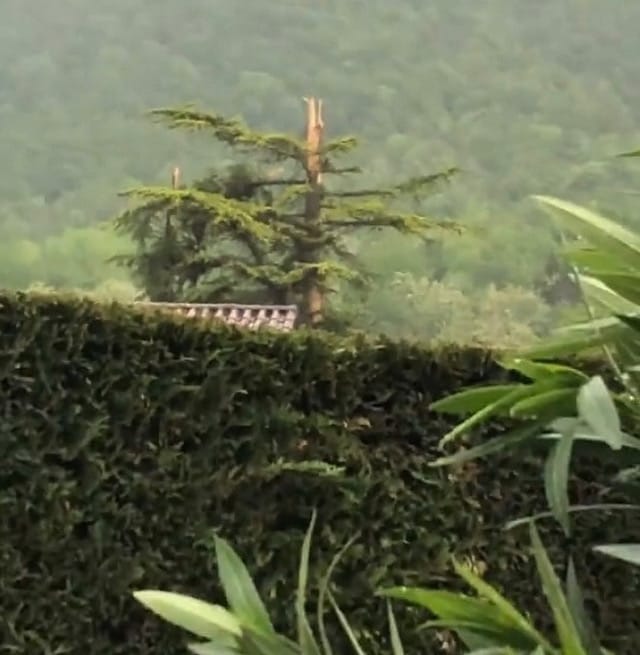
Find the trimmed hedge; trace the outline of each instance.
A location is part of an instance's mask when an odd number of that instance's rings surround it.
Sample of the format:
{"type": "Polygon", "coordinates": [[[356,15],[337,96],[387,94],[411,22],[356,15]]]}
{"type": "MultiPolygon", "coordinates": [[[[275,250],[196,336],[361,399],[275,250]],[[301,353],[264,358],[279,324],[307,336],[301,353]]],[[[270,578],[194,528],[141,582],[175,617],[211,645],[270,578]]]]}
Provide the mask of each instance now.
{"type": "MultiPolygon", "coordinates": [[[[362,534],[336,573],[337,598],[376,653],[376,643],[386,650],[385,606],[371,595],[376,586],[398,583],[452,585],[449,556],[469,557],[487,569],[487,577],[545,623],[548,614],[527,554],[526,531],[503,532],[504,521],[545,508],[538,462],[528,457],[505,457],[452,472],[428,467],[447,424],[427,409],[431,401],[467,385],[501,378],[488,352],[448,349],[435,353],[402,343],[356,341],[305,333],[279,336],[205,327],[192,321],[69,299],[5,295],[0,302],[0,653],[111,655],[183,652],[185,636],[158,621],[133,602],[130,591],[142,588],[174,589],[214,600],[218,597],[211,535],[216,531],[230,539],[255,573],[264,598],[280,625],[290,625],[293,587],[300,544],[314,506],[319,510],[319,525],[312,554],[314,571],[322,571],[337,549],[357,530],[362,534]],[[287,463],[311,460],[345,467],[344,477],[288,470],[287,463]]],[[[571,546],[600,630],[620,655],[640,652],[640,573],[632,568],[589,553],[590,544],[636,538],[640,533],[640,515],[620,513],[609,517],[581,515],[571,546]]],[[[574,485],[574,502],[601,501],[608,473],[586,456],[574,485]]],[[[413,631],[424,615],[397,608],[408,652],[440,653],[433,635],[413,631]]],[[[554,531],[544,536],[558,562],[563,541],[554,531]]]]}

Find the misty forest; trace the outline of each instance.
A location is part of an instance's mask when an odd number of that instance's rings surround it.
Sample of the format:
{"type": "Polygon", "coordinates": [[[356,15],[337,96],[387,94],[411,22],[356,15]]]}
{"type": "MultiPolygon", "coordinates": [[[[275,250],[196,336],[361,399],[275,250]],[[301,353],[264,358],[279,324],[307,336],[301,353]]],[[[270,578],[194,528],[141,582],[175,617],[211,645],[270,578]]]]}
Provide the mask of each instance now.
{"type": "Polygon", "coordinates": [[[296,301],[309,285],[311,266],[323,296],[323,324],[418,340],[473,341],[506,345],[526,343],[582,312],[569,271],[558,256],[562,239],[531,195],[554,195],[597,208],[624,223],[634,224],[638,167],[634,160],[616,157],[640,144],[640,73],[635,58],[640,7],[633,3],[578,0],[489,0],[478,2],[350,0],[242,0],[200,0],[145,2],[110,0],[88,10],[81,0],[36,4],[5,0],[0,32],[0,147],[5,165],[0,181],[0,265],[3,286],[10,289],[59,289],[126,301],[135,299],[252,302],[296,301]],[[325,176],[331,192],[313,254],[295,238],[296,226],[286,220],[306,186],[296,178],[296,144],[305,136],[306,98],[321,98],[328,165],[340,173],[325,176]],[[179,212],[179,228],[236,210],[236,218],[216,222],[200,248],[160,234],[164,214],[179,212]],[[239,225],[235,203],[269,208],[255,225],[239,225]],[[256,237],[264,252],[242,257],[256,237]],[[178,169],[180,188],[172,188],[172,172],[178,169]],[[229,197],[224,207],[206,203],[229,197]]]}

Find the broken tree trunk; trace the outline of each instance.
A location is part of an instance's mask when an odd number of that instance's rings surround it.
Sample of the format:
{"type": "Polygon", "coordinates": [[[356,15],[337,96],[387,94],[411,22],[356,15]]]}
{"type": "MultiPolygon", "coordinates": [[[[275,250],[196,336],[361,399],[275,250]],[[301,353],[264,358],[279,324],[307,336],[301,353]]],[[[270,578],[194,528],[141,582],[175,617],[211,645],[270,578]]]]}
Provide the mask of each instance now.
{"type": "MultiPolygon", "coordinates": [[[[324,124],[322,116],[322,100],[311,97],[305,99],[307,106],[306,129],[306,144],[307,148],[306,171],[309,190],[305,197],[304,218],[309,237],[313,238],[318,237],[321,230],[320,223],[323,192],[322,179],[322,148],[324,133],[324,124]]],[[[321,323],[324,317],[325,296],[326,292],[323,286],[321,276],[317,270],[308,271],[303,288],[303,294],[301,311],[304,324],[314,327],[321,323]]],[[[308,247],[301,254],[301,260],[313,265],[319,263],[319,253],[312,247],[308,247]]]]}

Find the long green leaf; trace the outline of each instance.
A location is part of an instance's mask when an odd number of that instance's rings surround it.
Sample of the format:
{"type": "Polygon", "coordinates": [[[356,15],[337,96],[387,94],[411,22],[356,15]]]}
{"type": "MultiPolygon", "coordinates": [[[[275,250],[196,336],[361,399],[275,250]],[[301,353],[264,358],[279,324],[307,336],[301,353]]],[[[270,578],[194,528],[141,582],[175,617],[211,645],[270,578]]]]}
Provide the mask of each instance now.
{"type": "Polygon", "coordinates": [[[226,540],[215,536],[215,547],[218,572],[229,606],[243,624],[264,632],[276,634],[266,609],[260,598],[254,583],[245,565],[226,540]]]}
{"type": "Polygon", "coordinates": [[[538,437],[540,433],[546,425],[547,421],[536,421],[522,427],[513,430],[468,449],[462,449],[453,454],[441,457],[428,464],[432,467],[438,467],[456,465],[460,465],[464,463],[492,455],[497,453],[514,449],[531,440],[538,437]]]}
{"type": "MultiPolygon", "coordinates": [[[[593,276],[579,275],[579,280],[585,294],[592,303],[596,303],[604,308],[607,312],[614,313],[629,313],[637,311],[638,306],[627,298],[614,289],[601,278],[605,277],[600,275],[593,276]]],[[[609,275],[609,280],[614,281],[614,275],[609,275]]]]}
{"type": "Polygon", "coordinates": [[[615,310],[618,311],[638,311],[638,305],[640,305],[640,275],[636,273],[600,272],[594,272],[592,277],[596,278],[613,292],[626,301],[627,309],[623,310],[615,310]]]}
{"type": "Polygon", "coordinates": [[[403,601],[429,610],[433,614],[445,620],[453,619],[462,621],[481,622],[490,614],[496,615],[495,609],[487,601],[444,590],[437,590],[403,586],[383,589],[377,592],[381,596],[403,601]]]}
{"type": "Polygon", "coordinates": [[[579,390],[577,398],[578,413],[581,419],[587,423],[594,433],[602,435],[603,440],[614,450],[621,450],[624,441],[617,409],[606,385],[600,376],[595,376],[579,390]]]}
{"type": "Polygon", "coordinates": [[[457,635],[464,645],[473,652],[474,651],[492,647],[503,646],[504,642],[501,637],[491,633],[483,632],[481,628],[477,627],[472,630],[461,625],[455,628],[457,635]]]}
{"type": "Polygon", "coordinates": [[[600,272],[619,273],[632,272],[633,268],[619,261],[608,252],[582,245],[579,247],[566,247],[561,250],[561,254],[566,261],[577,269],[591,275],[598,277],[600,272]]]}
{"type": "MultiPolygon", "coordinates": [[[[582,505],[573,505],[568,508],[569,513],[587,512],[598,511],[596,512],[617,511],[640,511],[640,506],[631,504],[626,504],[606,503],[604,504],[582,505]]],[[[505,524],[504,530],[507,531],[544,519],[556,518],[552,512],[546,511],[512,520],[505,524]]]]}
{"type": "Polygon", "coordinates": [[[522,649],[526,649],[534,646],[536,642],[532,641],[530,634],[522,631],[519,626],[515,626],[512,620],[502,612],[500,608],[485,600],[442,590],[402,587],[397,587],[378,591],[379,595],[404,601],[427,609],[444,623],[454,630],[454,626],[464,627],[473,633],[486,638],[500,639],[492,642],[516,647],[522,649]]]}
{"type": "Polygon", "coordinates": [[[585,321],[562,326],[555,331],[559,335],[574,335],[581,334],[587,336],[593,333],[601,334],[609,340],[615,338],[626,331],[625,327],[616,316],[605,316],[585,321]]]}
{"type": "Polygon", "coordinates": [[[575,623],[581,638],[581,642],[589,655],[602,655],[602,649],[598,642],[593,625],[586,612],[583,594],[578,582],[573,559],[569,558],[566,583],[568,604],[575,623]]]}
{"type": "Polygon", "coordinates": [[[239,645],[239,649],[242,655],[300,655],[300,650],[297,644],[289,639],[274,632],[270,633],[249,628],[245,628],[243,632],[239,645]]]}
{"type": "Polygon", "coordinates": [[[635,268],[640,271],[640,236],[613,221],[579,205],[548,196],[534,196],[540,203],[554,210],[554,214],[558,217],[562,225],[571,232],[585,238],[591,245],[608,253],[635,268]]]}
{"type": "Polygon", "coordinates": [[[342,627],[357,655],[366,655],[345,615],[339,607],[330,591],[329,590],[328,595],[329,601],[342,627]]]}
{"type": "MultiPolygon", "coordinates": [[[[601,434],[594,434],[592,428],[576,417],[563,417],[552,422],[549,427],[551,431],[543,432],[540,436],[541,439],[560,439],[567,429],[571,429],[575,441],[588,441],[593,442],[606,443],[601,434]]],[[[640,439],[632,436],[624,432],[621,432],[622,444],[622,448],[629,448],[635,450],[640,450],[640,439]]]]}
{"type": "Polygon", "coordinates": [[[631,329],[634,333],[640,333],[640,316],[637,312],[634,314],[626,314],[616,315],[617,319],[631,329]]]}
{"type": "Polygon", "coordinates": [[[635,543],[631,544],[612,544],[597,546],[594,549],[595,551],[635,565],[640,566],[640,543],[635,543]]]}
{"type": "Polygon", "coordinates": [[[240,655],[239,651],[233,648],[223,645],[216,641],[212,641],[208,642],[188,644],[187,649],[195,655],[240,655]]]}
{"type": "Polygon", "coordinates": [[[530,522],[530,534],[533,547],[533,551],[545,594],[547,598],[554,617],[554,621],[562,649],[562,655],[588,655],[581,642],[579,633],[575,624],[560,582],[555,572],[543,545],[534,522],[530,522]]]}
{"type": "Polygon", "coordinates": [[[569,473],[573,442],[573,434],[567,432],[554,444],[546,460],[544,478],[547,501],[554,516],[562,527],[565,535],[570,536],[569,500],[568,491],[569,473]]]}
{"type": "Polygon", "coordinates": [[[318,628],[323,649],[325,655],[332,655],[332,650],[330,642],[328,638],[324,617],[326,599],[329,592],[329,586],[334,570],[346,552],[360,535],[356,533],[345,543],[332,559],[326,572],[320,582],[317,609],[317,618],[318,628]]]}
{"type": "Polygon", "coordinates": [[[526,359],[520,357],[516,357],[500,363],[504,368],[518,372],[534,381],[540,381],[553,377],[561,376],[569,381],[575,381],[576,385],[581,384],[589,379],[582,371],[571,367],[557,364],[536,362],[526,359]]]}
{"type": "Polygon", "coordinates": [[[317,515],[315,509],[314,511],[302,544],[298,576],[298,586],[296,595],[295,606],[297,624],[298,642],[302,655],[320,655],[320,650],[308,620],[305,608],[308,577],[309,561],[312,537],[317,515]]]}
{"type": "Polygon", "coordinates": [[[549,420],[575,412],[577,389],[572,386],[568,388],[554,389],[524,399],[516,403],[511,407],[510,416],[514,418],[540,418],[545,417],[549,420]]]}
{"type": "MultiPolygon", "coordinates": [[[[498,626],[482,622],[477,622],[469,620],[439,620],[430,620],[418,627],[420,631],[427,629],[445,629],[452,632],[455,632],[464,643],[466,647],[475,650],[484,648],[504,646],[513,640],[503,627],[498,626]]],[[[518,648],[518,653],[525,652],[520,648],[518,648]]]]}
{"type": "Polygon", "coordinates": [[[500,400],[514,390],[520,389],[524,386],[520,384],[507,384],[505,385],[498,385],[475,387],[467,389],[434,402],[430,405],[430,409],[442,413],[458,415],[467,415],[481,410],[487,406],[500,400]]]}
{"type": "MultiPolygon", "coordinates": [[[[471,651],[466,655],[518,655],[518,653],[513,649],[509,647],[492,647],[488,648],[484,648],[471,651]]],[[[542,655],[544,655],[544,651],[540,651],[542,655]]]]}
{"type": "Polygon", "coordinates": [[[640,157],[640,150],[634,150],[615,155],[619,158],[635,158],[640,157]]]}
{"type": "Polygon", "coordinates": [[[471,587],[475,590],[478,596],[490,602],[501,614],[506,622],[510,623],[514,630],[520,631],[525,638],[531,641],[530,649],[540,645],[546,648],[552,648],[546,639],[517,608],[493,587],[481,578],[468,567],[454,560],[454,567],[457,574],[471,587]]]}
{"type": "Polygon", "coordinates": [[[389,626],[390,638],[392,649],[392,655],[404,655],[404,649],[391,603],[387,600],[387,613],[389,626]]]}
{"type": "Polygon", "coordinates": [[[460,423],[440,440],[439,445],[441,448],[448,443],[491,418],[504,412],[508,412],[513,405],[526,398],[532,397],[546,391],[562,386],[562,380],[551,377],[547,379],[527,385],[522,385],[503,396],[498,400],[484,407],[460,423]]]}
{"type": "Polygon", "coordinates": [[[242,631],[240,624],[236,617],[223,607],[210,604],[204,601],[177,593],[152,590],[145,590],[133,593],[137,601],[168,622],[182,628],[195,635],[210,640],[218,640],[223,635],[239,637],[242,631]]]}
{"type": "Polygon", "coordinates": [[[562,358],[593,350],[601,346],[609,341],[607,335],[597,332],[595,328],[581,333],[557,333],[535,345],[527,348],[523,350],[523,354],[531,358],[548,359],[562,358]]]}

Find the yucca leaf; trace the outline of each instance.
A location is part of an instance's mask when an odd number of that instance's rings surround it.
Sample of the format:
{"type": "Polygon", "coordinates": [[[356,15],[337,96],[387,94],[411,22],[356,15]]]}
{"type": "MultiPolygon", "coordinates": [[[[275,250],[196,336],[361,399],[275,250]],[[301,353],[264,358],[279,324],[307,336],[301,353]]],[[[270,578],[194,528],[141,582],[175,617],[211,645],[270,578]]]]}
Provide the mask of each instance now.
{"type": "MultiPolygon", "coordinates": [[[[467,655],[521,655],[516,651],[510,647],[499,646],[493,647],[477,649],[469,652],[467,655]]],[[[541,655],[544,655],[544,651],[539,651],[541,655]]],[[[537,648],[533,653],[533,655],[536,655],[537,648]]]]}
{"type": "Polygon", "coordinates": [[[298,586],[296,595],[295,606],[298,637],[298,642],[302,655],[320,655],[320,650],[314,636],[307,617],[305,607],[310,551],[313,532],[316,521],[316,511],[314,511],[302,544],[298,576],[298,586]]]}
{"type": "Polygon", "coordinates": [[[570,610],[559,579],[555,572],[543,545],[534,522],[530,522],[530,534],[533,547],[533,552],[545,595],[548,601],[554,617],[554,621],[562,650],[562,655],[588,655],[581,642],[579,633],[570,610]]]}
{"type": "Polygon", "coordinates": [[[592,275],[614,293],[625,300],[629,307],[629,311],[638,311],[640,303],[640,271],[632,273],[612,272],[594,272],[592,275]]]}
{"type": "Polygon", "coordinates": [[[456,572],[468,585],[474,589],[478,596],[485,599],[497,608],[504,617],[506,621],[510,623],[515,630],[519,630],[526,639],[530,640],[532,649],[539,644],[547,648],[551,646],[545,638],[518,609],[493,587],[484,580],[468,567],[454,560],[454,567],[456,572]]]}
{"type": "Polygon", "coordinates": [[[495,635],[480,634],[477,629],[473,631],[462,626],[455,629],[457,634],[457,635],[466,647],[472,652],[489,648],[504,647],[504,644],[500,641],[500,637],[496,637],[495,635]]]}
{"type": "MultiPolygon", "coordinates": [[[[587,425],[580,419],[574,417],[572,418],[562,418],[552,422],[550,427],[552,431],[544,432],[539,435],[541,439],[549,439],[556,440],[561,438],[563,433],[570,429],[572,432],[575,441],[588,441],[593,442],[606,443],[602,435],[594,433],[591,427],[587,425]]],[[[640,439],[621,431],[622,441],[622,447],[640,451],[640,439]]]]}
{"type": "Polygon", "coordinates": [[[576,403],[577,389],[572,386],[568,388],[554,389],[524,399],[514,404],[510,410],[510,416],[514,418],[546,418],[550,420],[554,418],[575,412],[576,403]]]}
{"type": "MultiPolygon", "coordinates": [[[[519,655],[519,653],[513,649],[509,647],[493,647],[477,649],[469,652],[467,655],[519,655]]],[[[543,655],[544,655],[544,651],[538,651],[543,655]]],[[[532,655],[536,655],[535,650],[532,655]]]]}
{"type": "Polygon", "coordinates": [[[494,385],[469,388],[434,402],[430,405],[430,409],[442,413],[458,415],[467,415],[481,410],[487,406],[500,400],[513,391],[524,388],[522,384],[506,384],[504,385],[494,385]]]}
{"type": "Polygon", "coordinates": [[[346,617],[337,604],[330,591],[328,591],[327,594],[328,599],[342,627],[357,655],[366,655],[346,617]]]}
{"type": "Polygon", "coordinates": [[[563,227],[572,233],[583,237],[593,246],[627,263],[635,269],[640,270],[640,238],[635,232],[628,230],[617,223],[586,208],[570,202],[547,196],[533,196],[540,203],[552,209],[563,227]]]}
{"type": "Polygon", "coordinates": [[[289,639],[274,632],[268,632],[258,631],[251,628],[245,628],[240,640],[239,649],[242,655],[300,655],[300,650],[297,644],[289,639]]]}
{"type": "Polygon", "coordinates": [[[468,449],[462,449],[455,453],[446,456],[440,457],[434,461],[429,463],[430,467],[456,466],[500,452],[510,450],[518,447],[530,440],[539,436],[541,432],[547,424],[547,420],[536,421],[529,424],[488,440],[478,445],[468,449]]]}
{"type": "Polygon", "coordinates": [[[572,433],[567,432],[556,442],[548,454],[545,466],[544,477],[546,498],[552,513],[563,529],[565,535],[570,536],[569,500],[568,491],[569,473],[572,449],[574,437],[572,433]]]}
{"type": "MultiPolygon", "coordinates": [[[[486,600],[447,591],[418,588],[402,587],[396,587],[379,591],[379,595],[404,601],[427,609],[439,619],[439,624],[453,629],[464,628],[472,633],[485,638],[491,638],[494,642],[512,646],[522,649],[529,649],[534,643],[530,636],[524,633],[497,607],[486,600]]],[[[433,621],[428,623],[433,626],[433,621]]]]}
{"type": "Polygon", "coordinates": [[[640,566],[640,543],[634,543],[630,544],[610,544],[593,547],[595,551],[637,566],[640,566]]]}
{"type": "Polygon", "coordinates": [[[329,592],[329,585],[334,571],[337,565],[348,549],[360,535],[356,533],[345,543],[332,559],[326,572],[320,582],[317,609],[317,618],[318,628],[323,649],[325,655],[332,655],[332,650],[330,642],[328,638],[324,619],[325,601],[329,592]]]}
{"type": "Polygon", "coordinates": [[[212,641],[208,642],[196,643],[188,644],[187,649],[195,655],[240,655],[239,651],[235,649],[221,644],[217,641],[212,641]]]}
{"type": "Polygon", "coordinates": [[[236,617],[223,607],[181,594],[152,590],[146,590],[133,593],[136,600],[166,621],[183,629],[197,636],[210,640],[223,641],[223,646],[235,643],[230,637],[239,637],[242,632],[240,623],[236,617]]]}
{"type": "MultiPolygon", "coordinates": [[[[616,511],[636,511],[640,510],[640,506],[631,504],[613,503],[599,503],[601,504],[583,505],[573,505],[568,508],[569,513],[590,512],[595,511],[599,512],[616,511]]],[[[507,523],[504,528],[507,531],[544,519],[555,518],[553,513],[549,511],[545,511],[532,515],[512,520],[507,523]]]]}
{"type": "Polygon", "coordinates": [[[563,248],[560,253],[566,261],[578,269],[596,277],[600,276],[598,272],[621,273],[635,270],[611,255],[611,253],[582,245],[578,247],[573,246],[563,248]]]}
{"type": "Polygon", "coordinates": [[[634,150],[615,155],[619,158],[633,158],[640,157],[640,150],[634,150]]]}
{"type": "Polygon", "coordinates": [[[237,617],[244,625],[252,627],[263,632],[276,634],[266,609],[260,598],[254,583],[246,567],[240,558],[226,540],[215,536],[215,547],[218,572],[220,579],[228,604],[237,617]]]}
{"type": "MultiPolygon", "coordinates": [[[[473,649],[482,648],[504,646],[512,641],[504,627],[492,625],[485,622],[476,622],[468,620],[450,620],[438,619],[427,621],[419,627],[420,631],[427,629],[431,630],[436,629],[444,629],[456,633],[466,646],[473,649]]],[[[520,648],[518,648],[518,654],[524,651],[520,648]]]]}
{"type": "Polygon", "coordinates": [[[640,315],[636,314],[621,314],[616,316],[617,319],[631,329],[634,333],[640,333],[640,315]]]}
{"type": "Polygon", "coordinates": [[[404,649],[391,603],[387,600],[387,612],[389,627],[391,647],[392,647],[392,655],[404,655],[404,649]]]}
{"type": "Polygon", "coordinates": [[[571,356],[600,347],[609,340],[607,336],[593,329],[582,332],[568,332],[570,333],[557,332],[547,339],[542,340],[540,343],[523,350],[523,355],[536,359],[561,359],[565,357],[571,356]]]}
{"type": "Polygon", "coordinates": [[[583,594],[578,581],[573,560],[570,556],[568,564],[566,584],[568,605],[581,638],[581,642],[589,655],[602,655],[602,649],[598,642],[593,625],[586,612],[583,594]]]}
{"type": "Polygon", "coordinates": [[[441,447],[489,419],[495,416],[507,412],[518,402],[526,398],[529,398],[561,385],[561,381],[551,377],[550,378],[531,384],[517,386],[514,390],[503,395],[496,401],[487,405],[457,425],[439,441],[439,446],[441,447]]]}
{"type": "Polygon", "coordinates": [[[444,620],[450,620],[469,621],[475,623],[484,621],[488,614],[496,615],[495,609],[486,601],[450,591],[428,589],[416,587],[407,587],[403,586],[379,590],[378,595],[403,601],[426,609],[436,616],[444,620]]]}
{"type": "MultiPolygon", "coordinates": [[[[589,276],[583,275],[579,275],[579,280],[585,294],[592,303],[597,303],[607,311],[611,313],[630,313],[638,310],[638,306],[632,301],[607,284],[600,275],[589,276]]],[[[607,277],[611,280],[615,277],[611,275],[607,277]]]]}
{"type": "Polygon", "coordinates": [[[588,380],[588,377],[580,370],[567,366],[557,364],[537,362],[518,357],[500,362],[501,366],[509,370],[516,371],[534,381],[541,381],[552,376],[556,377],[561,376],[569,381],[575,381],[576,384],[580,384],[588,380]]]}
{"type": "Polygon", "coordinates": [[[606,385],[600,376],[595,376],[578,390],[577,405],[579,417],[592,429],[595,434],[600,434],[605,442],[614,450],[621,449],[624,441],[621,429],[620,420],[616,406],[606,385]]]}
{"type": "Polygon", "coordinates": [[[554,333],[560,336],[581,334],[586,335],[596,332],[603,335],[609,339],[611,339],[625,332],[625,327],[616,316],[606,316],[559,327],[554,333]]]}

